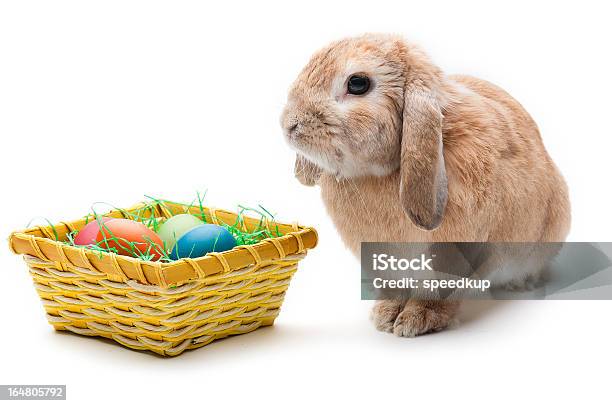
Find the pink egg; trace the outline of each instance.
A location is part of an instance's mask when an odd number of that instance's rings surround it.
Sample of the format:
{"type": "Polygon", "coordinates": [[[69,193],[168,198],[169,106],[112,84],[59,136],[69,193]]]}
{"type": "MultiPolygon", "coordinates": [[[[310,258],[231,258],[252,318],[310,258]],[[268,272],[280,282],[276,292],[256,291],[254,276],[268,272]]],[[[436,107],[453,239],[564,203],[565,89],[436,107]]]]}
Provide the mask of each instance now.
{"type": "Polygon", "coordinates": [[[163,242],[157,234],[148,228],[142,223],[128,219],[113,219],[110,221],[106,222],[104,226],[98,233],[96,240],[102,248],[116,250],[119,255],[136,256],[140,254],[150,254],[153,260],[159,260],[163,253],[163,242]]]}
{"type": "Polygon", "coordinates": [[[88,223],[79,231],[74,239],[75,245],[87,245],[96,244],[96,239],[98,234],[100,230],[100,223],[103,224],[113,219],[114,218],[102,217],[100,218],[94,219],[88,223]]]}

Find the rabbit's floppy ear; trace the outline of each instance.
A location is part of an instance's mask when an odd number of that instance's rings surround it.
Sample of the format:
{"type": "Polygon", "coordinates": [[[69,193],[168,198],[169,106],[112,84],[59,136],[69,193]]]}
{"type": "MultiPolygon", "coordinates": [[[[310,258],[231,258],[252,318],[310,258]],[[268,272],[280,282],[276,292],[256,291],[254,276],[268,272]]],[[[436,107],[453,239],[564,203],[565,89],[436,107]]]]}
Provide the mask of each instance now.
{"type": "Polygon", "coordinates": [[[400,197],[403,208],[414,224],[418,227],[425,230],[433,230],[441,224],[448,197],[447,182],[443,153],[442,132],[442,125],[443,117],[440,105],[435,96],[434,91],[421,83],[417,84],[413,82],[406,85],[404,92],[404,99],[401,147],[400,180],[400,197]]]}
{"type": "Polygon", "coordinates": [[[320,177],[321,173],[321,169],[313,163],[309,161],[300,154],[296,154],[296,157],[294,169],[295,176],[302,184],[307,186],[311,186],[315,185],[318,181],[320,177]]]}

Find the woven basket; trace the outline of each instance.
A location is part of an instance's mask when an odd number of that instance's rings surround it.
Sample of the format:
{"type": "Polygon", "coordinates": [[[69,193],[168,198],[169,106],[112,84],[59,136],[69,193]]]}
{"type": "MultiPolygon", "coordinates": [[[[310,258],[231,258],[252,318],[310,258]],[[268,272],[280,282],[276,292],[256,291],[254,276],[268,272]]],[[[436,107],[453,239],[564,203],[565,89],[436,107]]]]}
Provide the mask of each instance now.
{"type": "MultiPolygon", "coordinates": [[[[154,262],[72,246],[62,243],[68,233],[81,228],[87,223],[85,218],[74,222],[63,222],[53,227],[38,227],[11,234],[9,241],[12,252],[23,254],[50,322],[56,330],[68,330],[81,335],[106,337],[132,349],[149,350],[164,356],[175,356],[186,350],[201,347],[217,339],[250,332],[262,326],[272,325],[278,314],[291,278],[297,269],[298,262],[305,257],[307,250],[317,245],[317,234],[313,228],[270,222],[266,228],[280,231],[282,237],[266,239],[257,244],[240,246],[222,253],[212,253],[200,258],[179,260],[169,263],[154,262]]],[[[198,215],[201,208],[171,203],[160,205],[138,205],[126,210],[144,210],[143,214],[167,218],[173,213],[188,211],[198,215]]],[[[238,215],[227,211],[204,208],[205,215],[215,223],[233,224],[238,215]]],[[[253,230],[262,220],[243,217],[245,230],[253,230]]],[[[109,217],[122,218],[125,211],[116,210],[104,215],[109,217]]]]}

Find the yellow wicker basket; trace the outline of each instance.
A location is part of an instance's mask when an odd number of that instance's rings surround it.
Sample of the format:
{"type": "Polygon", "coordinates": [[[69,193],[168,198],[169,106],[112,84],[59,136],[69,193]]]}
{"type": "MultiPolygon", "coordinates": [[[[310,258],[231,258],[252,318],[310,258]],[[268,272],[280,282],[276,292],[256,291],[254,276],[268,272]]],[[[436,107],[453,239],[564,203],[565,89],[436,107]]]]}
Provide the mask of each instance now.
{"type": "MultiPolygon", "coordinates": [[[[85,248],[71,246],[62,242],[68,233],[83,227],[87,223],[84,218],[73,222],[63,222],[52,227],[38,227],[10,234],[9,242],[12,252],[23,254],[50,322],[56,330],[68,330],[81,335],[106,337],[132,349],[147,350],[166,356],[175,356],[186,350],[200,347],[227,336],[251,332],[259,327],[272,325],[278,314],[291,277],[297,269],[297,264],[317,242],[317,232],[312,228],[271,222],[265,227],[280,231],[281,237],[267,239],[253,245],[243,245],[222,253],[212,253],[200,258],[179,260],[167,263],[146,261],[110,253],[101,253],[85,248]]],[[[200,213],[201,208],[166,202],[165,204],[137,205],[126,211],[141,210],[150,212],[142,214],[166,218],[177,212],[200,213]]],[[[233,224],[238,215],[227,211],[205,208],[204,213],[215,223],[233,224]]],[[[245,230],[252,230],[260,224],[261,219],[243,217],[245,230]]],[[[125,211],[114,210],[104,216],[122,218],[125,211]]]]}

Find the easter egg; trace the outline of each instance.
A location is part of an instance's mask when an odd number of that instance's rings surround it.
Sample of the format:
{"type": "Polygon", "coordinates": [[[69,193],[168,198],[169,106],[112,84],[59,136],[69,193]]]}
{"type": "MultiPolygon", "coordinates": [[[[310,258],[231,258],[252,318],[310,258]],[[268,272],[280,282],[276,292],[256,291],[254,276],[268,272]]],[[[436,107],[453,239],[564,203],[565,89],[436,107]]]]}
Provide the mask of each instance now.
{"type": "Polygon", "coordinates": [[[82,246],[87,245],[96,244],[96,238],[100,229],[103,224],[114,219],[107,217],[97,217],[85,225],[76,235],[74,239],[75,246],[76,245],[82,246]]]}
{"type": "Polygon", "coordinates": [[[195,216],[188,214],[179,214],[170,218],[160,226],[157,233],[165,245],[163,246],[169,251],[171,251],[175,244],[185,233],[198,226],[199,226],[205,223],[195,216]]]}
{"type": "Polygon", "coordinates": [[[159,236],[142,223],[127,219],[112,219],[104,224],[104,227],[97,233],[96,240],[102,248],[109,249],[113,248],[117,250],[118,254],[136,257],[142,254],[150,254],[152,260],[159,260],[163,251],[163,244],[159,236]]]}
{"type": "Polygon", "coordinates": [[[194,258],[203,256],[210,252],[219,252],[229,250],[236,246],[236,241],[232,234],[223,227],[213,224],[204,224],[191,229],[178,240],[170,254],[170,259],[190,258],[194,258]]]}

